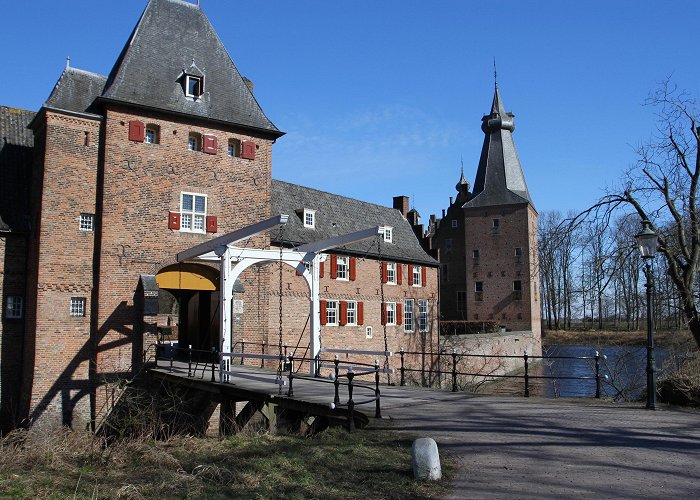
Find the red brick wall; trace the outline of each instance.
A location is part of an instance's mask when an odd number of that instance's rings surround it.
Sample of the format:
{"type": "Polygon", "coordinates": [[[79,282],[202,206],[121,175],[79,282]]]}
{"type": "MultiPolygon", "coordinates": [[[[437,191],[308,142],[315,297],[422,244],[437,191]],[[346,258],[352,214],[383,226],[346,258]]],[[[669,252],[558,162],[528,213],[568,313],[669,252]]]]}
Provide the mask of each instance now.
{"type": "Polygon", "coordinates": [[[33,180],[34,231],[30,248],[29,281],[32,285],[27,292],[27,313],[23,386],[23,395],[29,418],[34,420],[51,415],[55,421],[65,424],[74,424],[73,414],[89,417],[90,297],[92,286],[92,258],[95,232],[79,231],[80,213],[95,213],[95,191],[99,143],[99,120],[85,119],[47,111],[35,143],[37,158],[33,180]],[[70,318],[70,297],[86,297],[86,317],[70,318]],[[85,132],[89,133],[89,142],[85,144],[85,132]]]}
{"type": "Polygon", "coordinates": [[[538,297],[534,294],[538,281],[533,260],[537,255],[537,239],[536,214],[530,206],[507,206],[465,210],[467,225],[465,240],[465,246],[467,269],[466,276],[468,320],[494,320],[514,331],[539,330],[539,310],[538,297]],[[483,301],[475,301],[475,284],[478,280],[483,282],[483,301]],[[513,283],[516,279],[522,282],[521,300],[516,300],[513,291],[513,283]],[[480,253],[478,263],[472,259],[472,249],[479,249],[480,253]],[[493,219],[498,219],[500,223],[498,231],[492,229],[493,219]],[[522,256],[518,258],[514,255],[516,246],[522,248],[522,256]]]}
{"type": "MultiPolygon", "coordinates": [[[[357,258],[356,281],[330,279],[330,258],[324,264],[324,277],[320,279],[321,300],[353,301],[364,302],[364,325],[327,326],[321,326],[321,347],[326,348],[385,351],[384,328],[381,322],[381,287],[379,261],[369,258],[357,258]],[[373,333],[372,338],[367,338],[365,329],[372,326],[373,333]]],[[[407,263],[401,263],[402,285],[383,284],[385,302],[403,303],[407,299],[414,299],[414,332],[405,332],[403,325],[386,325],[388,350],[397,353],[402,348],[408,351],[433,350],[437,349],[438,335],[437,327],[438,313],[437,268],[427,266],[426,287],[414,287],[409,284],[407,263]],[[428,299],[429,317],[428,333],[418,333],[418,299],[428,299]]],[[[296,274],[290,266],[283,268],[283,293],[282,309],[283,315],[283,340],[295,357],[309,356],[307,349],[310,337],[309,326],[306,322],[309,314],[309,292],[304,279],[296,274]]],[[[279,325],[279,268],[275,268],[270,280],[270,341],[273,353],[278,353],[279,325]]],[[[375,356],[351,356],[341,355],[342,359],[373,363],[375,356]]],[[[398,369],[399,361],[398,354],[389,360],[392,367],[398,369]]],[[[334,355],[326,352],[325,358],[332,359],[334,355]]],[[[300,371],[309,371],[305,365],[300,371]]],[[[383,366],[384,359],[379,358],[383,366]]]]}
{"type": "Polygon", "coordinates": [[[18,296],[24,298],[26,305],[25,274],[26,266],[27,236],[22,234],[0,233],[0,297],[2,297],[2,318],[0,324],[0,432],[6,432],[15,424],[19,415],[19,405],[24,327],[24,317],[19,319],[8,318],[6,314],[6,307],[9,296],[18,296]]]}
{"type": "MultiPolygon", "coordinates": [[[[135,319],[138,312],[134,310],[133,296],[140,273],[154,274],[173,262],[176,253],[212,238],[270,217],[271,157],[272,140],[245,134],[231,128],[215,128],[183,119],[175,119],[157,114],[134,114],[125,109],[113,108],[106,112],[101,247],[99,257],[99,310],[97,320],[97,368],[99,376],[127,370],[140,353],[134,351],[132,340],[135,319]],[[207,195],[207,214],[217,216],[218,230],[217,234],[191,233],[168,229],[168,211],[179,212],[181,192],[187,192],[207,195]],[[127,140],[130,120],[137,120],[159,127],[159,144],[149,144],[127,140]],[[228,139],[253,140],[258,146],[255,161],[227,156],[228,139]],[[188,136],[192,132],[202,135],[215,135],[218,139],[217,154],[212,155],[199,151],[189,151],[187,147],[188,136]]],[[[251,310],[243,319],[243,329],[260,332],[261,325],[267,325],[266,302],[260,313],[251,310]]],[[[250,270],[242,276],[246,302],[253,303],[258,290],[256,271],[250,270]]],[[[263,248],[269,245],[269,237],[265,234],[250,239],[247,245],[263,248]]]]}

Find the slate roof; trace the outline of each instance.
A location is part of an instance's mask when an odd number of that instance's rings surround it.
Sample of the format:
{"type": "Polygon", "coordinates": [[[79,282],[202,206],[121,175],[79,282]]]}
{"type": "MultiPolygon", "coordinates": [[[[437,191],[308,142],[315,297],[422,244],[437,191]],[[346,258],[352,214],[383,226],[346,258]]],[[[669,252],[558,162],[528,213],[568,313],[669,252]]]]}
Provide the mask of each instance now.
{"type": "Polygon", "coordinates": [[[28,125],[35,116],[35,112],[0,106],[0,232],[28,232],[29,196],[33,142],[33,132],[28,129],[28,125]]]}
{"type": "Polygon", "coordinates": [[[496,86],[490,115],[482,117],[482,129],[485,133],[485,137],[471,199],[462,206],[466,208],[476,208],[489,206],[528,203],[534,207],[526,183],[512,136],[515,127],[513,114],[505,112],[497,85],[496,86]]]}
{"type": "Polygon", "coordinates": [[[61,75],[48,99],[44,105],[46,107],[69,111],[83,113],[93,111],[93,103],[102,93],[106,80],[105,76],[75,68],[66,67],[61,75]]]}
{"type": "Polygon", "coordinates": [[[230,124],[253,128],[279,138],[283,134],[266,116],[251,91],[247,86],[205,14],[198,5],[181,0],[150,0],[141,17],[109,75],[101,98],[180,114],[197,116],[230,124]],[[183,91],[182,80],[184,72],[194,64],[204,76],[204,94],[196,99],[186,98],[183,91]]]}
{"type": "MultiPolygon", "coordinates": [[[[289,220],[285,226],[281,243],[279,233],[272,231],[271,236],[273,243],[294,246],[330,238],[376,226],[389,226],[393,228],[393,243],[381,242],[381,255],[392,260],[417,263],[436,267],[439,263],[428,255],[421,247],[409,223],[398,210],[286,182],[272,179],[272,214],[289,214],[289,220]],[[315,229],[305,228],[302,220],[304,208],[315,210],[315,229]]],[[[378,257],[377,239],[368,239],[336,249],[340,252],[361,256],[378,257]]]]}

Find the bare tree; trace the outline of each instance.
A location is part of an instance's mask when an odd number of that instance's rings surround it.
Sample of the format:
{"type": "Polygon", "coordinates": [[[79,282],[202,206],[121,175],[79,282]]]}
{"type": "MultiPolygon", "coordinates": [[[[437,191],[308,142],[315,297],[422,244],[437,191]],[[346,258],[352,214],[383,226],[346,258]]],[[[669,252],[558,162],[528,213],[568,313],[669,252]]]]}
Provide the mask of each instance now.
{"type": "Polygon", "coordinates": [[[680,304],[689,330],[698,346],[700,346],[700,316],[697,303],[697,275],[700,258],[700,223],[697,202],[698,181],[700,176],[700,134],[698,104],[688,93],[679,90],[667,79],[645,102],[656,110],[658,121],[657,133],[651,140],[638,148],[638,163],[626,173],[622,188],[605,196],[573,220],[574,225],[590,217],[608,225],[612,215],[620,210],[630,210],[644,220],[649,220],[654,230],[659,236],[659,252],[664,256],[668,276],[678,292],[680,304]]]}

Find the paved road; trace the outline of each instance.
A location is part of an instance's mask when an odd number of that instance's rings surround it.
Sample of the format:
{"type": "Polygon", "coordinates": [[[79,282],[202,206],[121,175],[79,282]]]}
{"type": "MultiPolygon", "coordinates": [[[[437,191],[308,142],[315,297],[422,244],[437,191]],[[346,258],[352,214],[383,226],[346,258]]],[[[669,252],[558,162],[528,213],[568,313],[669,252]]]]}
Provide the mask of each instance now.
{"type": "MultiPolygon", "coordinates": [[[[570,497],[607,498],[700,498],[700,411],[674,409],[646,410],[640,405],[615,404],[593,399],[553,399],[482,396],[403,387],[383,386],[381,402],[383,419],[370,421],[370,428],[399,430],[415,437],[433,437],[442,453],[450,453],[459,463],[450,498],[566,498],[570,497]]],[[[236,371],[265,381],[232,377],[231,385],[275,396],[274,372],[246,367],[235,367],[236,371]]],[[[295,400],[327,404],[332,400],[332,385],[300,379],[294,381],[295,400]]],[[[368,392],[357,389],[354,400],[366,399],[368,392]]],[[[374,405],[357,407],[372,417],[374,405]]],[[[185,365],[175,367],[180,376],[187,376],[185,365]]],[[[341,401],[347,401],[347,392],[341,388],[341,401]]]]}
{"type": "Polygon", "coordinates": [[[371,423],[372,427],[396,429],[420,437],[432,437],[437,441],[440,451],[455,456],[459,464],[450,498],[557,498],[570,497],[623,498],[700,498],[700,412],[672,409],[646,410],[638,405],[623,405],[591,400],[563,400],[513,398],[430,392],[418,389],[396,392],[389,388],[383,393],[382,404],[385,420],[371,423]]]}

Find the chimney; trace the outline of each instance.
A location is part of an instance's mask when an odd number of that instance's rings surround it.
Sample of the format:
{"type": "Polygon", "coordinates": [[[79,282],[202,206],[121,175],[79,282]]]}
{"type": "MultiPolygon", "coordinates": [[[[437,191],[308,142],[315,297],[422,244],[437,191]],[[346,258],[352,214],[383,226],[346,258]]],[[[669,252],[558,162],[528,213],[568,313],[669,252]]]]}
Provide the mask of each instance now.
{"type": "Polygon", "coordinates": [[[409,200],[408,196],[394,196],[393,199],[393,208],[398,210],[401,212],[402,216],[406,217],[408,213],[409,209],[409,200]]]}
{"type": "Polygon", "coordinates": [[[445,218],[446,212],[445,214],[445,209],[442,209],[442,218],[445,218]]]}
{"type": "Polygon", "coordinates": [[[452,206],[453,204],[453,198],[451,195],[449,198],[449,206],[452,206]]]}
{"type": "Polygon", "coordinates": [[[244,82],[252,94],[254,89],[254,85],[252,81],[246,77],[244,75],[242,78],[244,82]]]}

